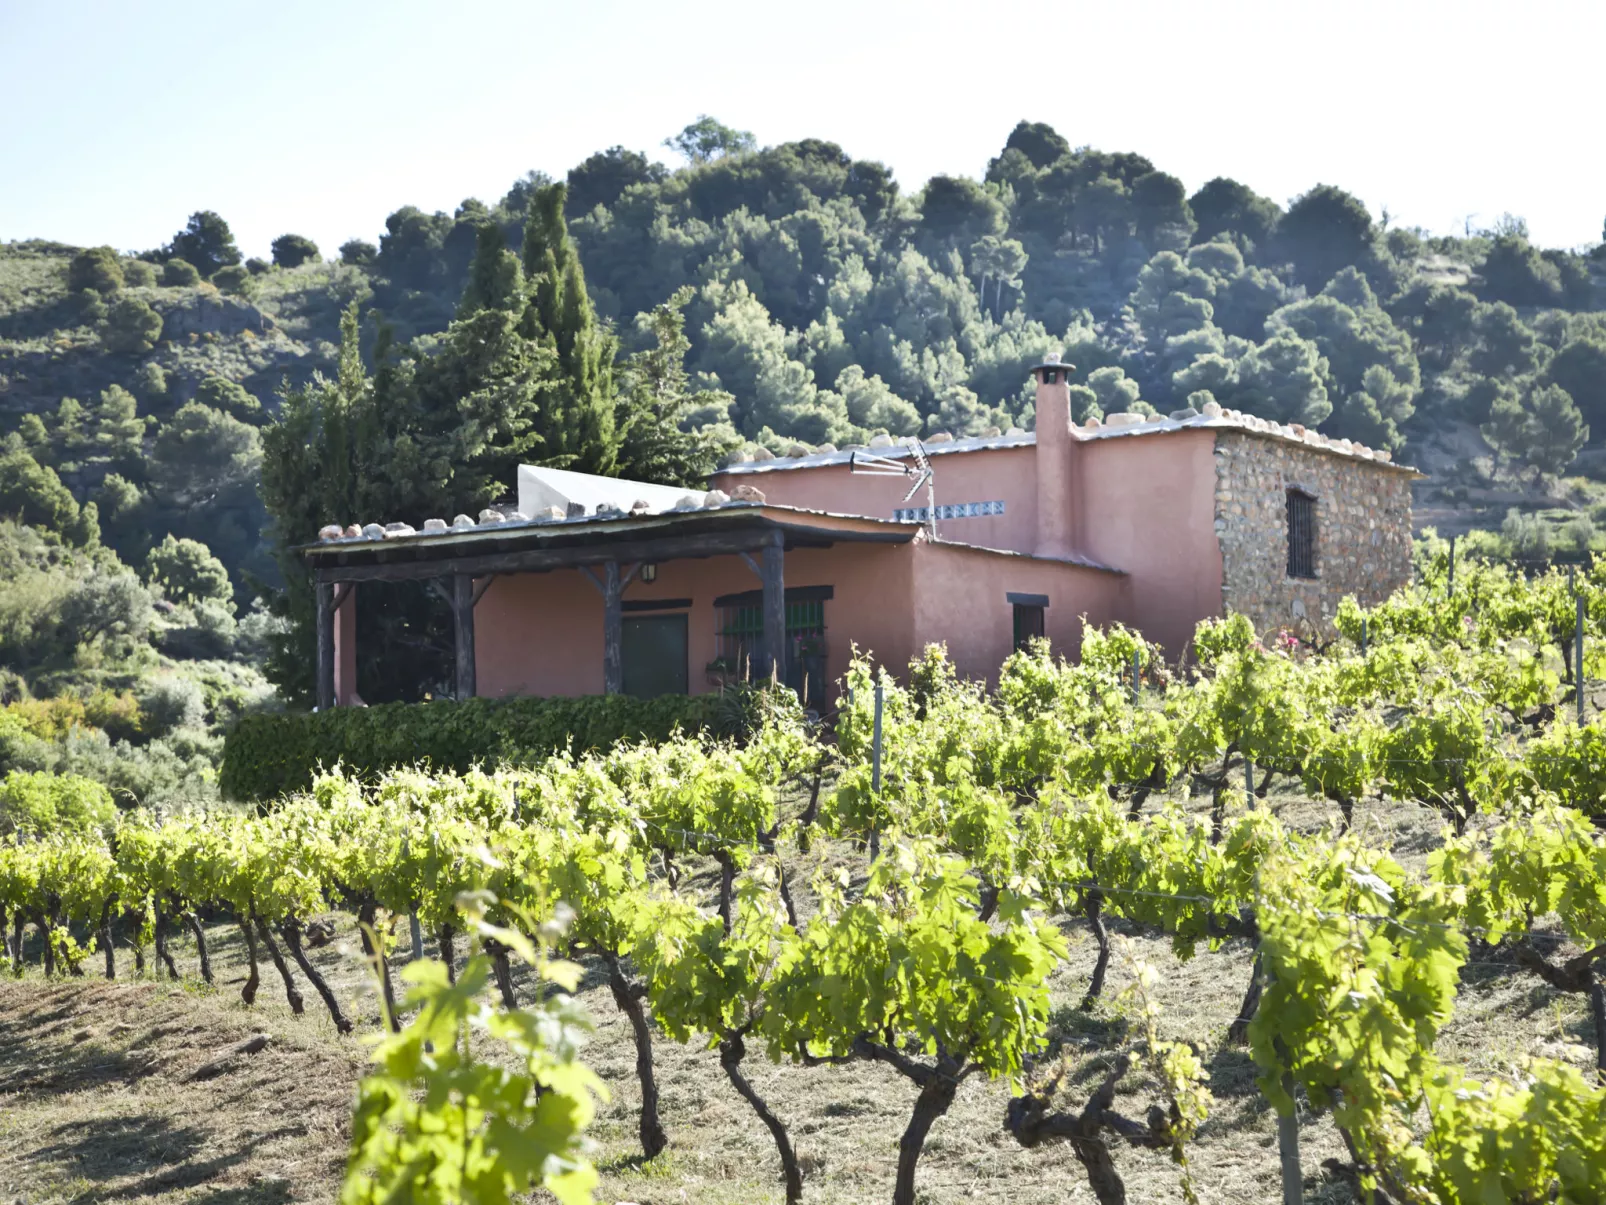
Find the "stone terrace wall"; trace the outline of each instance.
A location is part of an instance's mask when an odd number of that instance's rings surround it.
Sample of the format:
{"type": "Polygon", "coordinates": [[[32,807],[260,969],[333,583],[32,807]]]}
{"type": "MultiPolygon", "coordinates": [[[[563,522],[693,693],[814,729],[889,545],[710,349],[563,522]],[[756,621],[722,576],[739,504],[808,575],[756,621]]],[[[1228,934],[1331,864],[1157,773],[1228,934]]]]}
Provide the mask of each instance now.
{"type": "Polygon", "coordinates": [[[1223,608],[1247,614],[1261,633],[1282,628],[1332,633],[1331,621],[1342,598],[1352,593],[1363,603],[1375,603],[1411,579],[1411,474],[1396,467],[1243,433],[1219,431],[1215,443],[1216,482],[1215,525],[1223,559],[1223,608]],[[1302,489],[1316,498],[1316,579],[1310,580],[1288,578],[1287,488],[1302,489]]]}

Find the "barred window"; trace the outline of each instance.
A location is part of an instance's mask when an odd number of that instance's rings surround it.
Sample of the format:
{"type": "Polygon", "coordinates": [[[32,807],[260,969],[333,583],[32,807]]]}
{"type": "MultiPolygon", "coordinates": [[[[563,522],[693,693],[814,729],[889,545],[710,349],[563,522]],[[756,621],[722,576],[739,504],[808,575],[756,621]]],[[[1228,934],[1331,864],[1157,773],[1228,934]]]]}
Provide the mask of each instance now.
{"type": "Polygon", "coordinates": [[[1316,498],[1300,489],[1290,488],[1286,492],[1287,536],[1287,576],[1291,578],[1316,579],[1316,498]]]}
{"type": "MultiPolygon", "coordinates": [[[[831,599],[835,590],[830,586],[786,588],[785,593],[785,683],[798,693],[806,707],[821,708],[826,700],[827,633],[825,603],[831,599]]],[[[763,646],[762,594],[760,590],[716,597],[716,661],[709,666],[710,671],[746,680],[763,646]]]]}

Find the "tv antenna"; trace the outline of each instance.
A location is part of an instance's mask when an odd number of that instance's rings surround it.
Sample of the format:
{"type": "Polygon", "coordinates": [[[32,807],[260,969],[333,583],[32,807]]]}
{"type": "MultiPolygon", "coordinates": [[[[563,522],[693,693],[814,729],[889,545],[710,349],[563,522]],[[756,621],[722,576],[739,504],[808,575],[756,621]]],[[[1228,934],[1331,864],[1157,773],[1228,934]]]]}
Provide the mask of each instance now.
{"type": "Polygon", "coordinates": [[[850,473],[861,475],[894,476],[914,479],[903,500],[906,504],[924,486],[927,493],[927,527],[931,539],[937,538],[937,512],[934,497],[934,472],[927,453],[919,439],[911,439],[905,446],[910,454],[910,462],[855,450],[850,456],[850,473]]]}

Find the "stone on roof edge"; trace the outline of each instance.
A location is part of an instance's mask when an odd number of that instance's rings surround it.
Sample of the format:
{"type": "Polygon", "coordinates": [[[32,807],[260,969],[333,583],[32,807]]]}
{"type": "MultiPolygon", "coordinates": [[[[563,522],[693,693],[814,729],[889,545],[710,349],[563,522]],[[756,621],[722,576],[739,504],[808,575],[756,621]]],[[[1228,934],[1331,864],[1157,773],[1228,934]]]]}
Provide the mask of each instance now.
{"type": "Polygon", "coordinates": [[[475,525],[471,528],[448,528],[444,531],[417,531],[387,538],[360,536],[315,540],[300,547],[309,550],[332,547],[351,547],[368,545],[395,544],[399,540],[417,542],[427,539],[434,543],[444,538],[459,543],[474,537],[499,535],[531,528],[554,529],[579,527],[600,522],[616,522],[722,513],[734,510],[753,510],[772,509],[830,518],[873,522],[890,526],[920,527],[918,522],[826,511],[780,503],[732,500],[718,506],[641,512],[616,512],[575,516],[562,519],[527,519],[475,525]]]}
{"type": "MultiPolygon", "coordinates": [[[[1284,432],[1283,425],[1259,419],[1255,426],[1241,419],[1202,415],[1180,420],[1163,417],[1151,421],[1091,429],[1075,428],[1076,437],[1083,440],[1125,437],[1189,429],[1229,430],[1267,437],[1358,461],[1422,476],[1415,467],[1392,460],[1382,460],[1340,447],[1339,440],[1318,436],[1321,442],[1284,432]]],[[[850,463],[852,452],[839,451],[799,458],[783,458],[725,466],[715,470],[711,476],[757,474],[850,463]]],[[[936,456],[983,450],[998,450],[1036,445],[1035,432],[1028,432],[1018,436],[976,437],[927,447],[928,456],[936,456]]],[[[876,455],[894,458],[908,453],[907,444],[898,443],[874,450],[876,455]]]]}

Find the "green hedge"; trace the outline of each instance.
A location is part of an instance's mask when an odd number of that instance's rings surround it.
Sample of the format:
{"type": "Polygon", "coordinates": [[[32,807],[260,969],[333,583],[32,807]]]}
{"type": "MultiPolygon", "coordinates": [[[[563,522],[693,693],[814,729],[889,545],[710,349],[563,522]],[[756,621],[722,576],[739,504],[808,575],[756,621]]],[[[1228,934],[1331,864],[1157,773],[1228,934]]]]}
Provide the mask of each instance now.
{"type": "Polygon", "coordinates": [[[577,751],[604,748],[622,740],[667,738],[677,727],[690,731],[722,726],[731,701],[718,694],[640,700],[625,696],[550,698],[480,699],[335,709],[313,714],[259,714],[242,717],[227,734],[218,785],[225,798],[260,802],[308,787],[318,767],[339,764],[362,776],[373,776],[397,766],[426,762],[437,769],[463,771],[474,765],[512,764],[537,759],[571,746],[577,751]]]}

